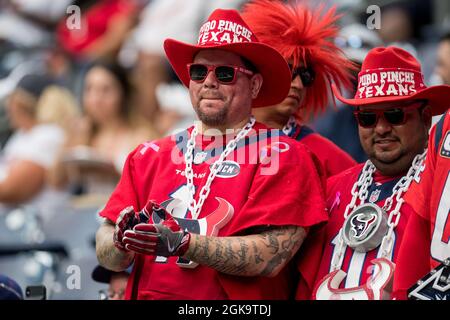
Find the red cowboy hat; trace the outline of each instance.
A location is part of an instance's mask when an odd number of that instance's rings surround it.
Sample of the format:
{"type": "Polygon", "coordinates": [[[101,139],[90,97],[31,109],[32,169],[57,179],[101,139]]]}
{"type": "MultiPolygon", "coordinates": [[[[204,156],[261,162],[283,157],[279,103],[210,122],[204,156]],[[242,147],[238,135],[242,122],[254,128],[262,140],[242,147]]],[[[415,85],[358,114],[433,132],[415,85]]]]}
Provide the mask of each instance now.
{"type": "Polygon", "coordinates": [[[190,77],[188,73],[187,64],[193,62],[194,57],[200,50],[209,49],[220,49],[235,53],[251,62],[256,68],[263,78],[263,83],[259,93],[252,103],[252,107],[270,106],[279,103],[284,100],[290,90],[291,78],[291,72],[285,59],[273,48],[260,42],[249,28],[236,10],[231,10],[217,9],[210,16],[200,29],[197,45],[188,44],[171,39],[166,39],[164,43],[164,48],[168,59],[174,70],[184,85],[189,88],[190,77]]]}
{"type": "Polygon", "coordinates": [[[358,87],[353,99],[347,99],[343,97],[335,85],[331,86],[336,97],[341,101],[349,105],[357,106],[414,100],[427,100],[431,108],[433,115],[438,115],[444,113],[450,105],[450,86],[446,85],[441,85],[429,87],[425,86],[420,64],[411,54],[401,48],[393,47],[378,47],[369,51],[362,65],[360,73],[358,75],[358,87]]]}

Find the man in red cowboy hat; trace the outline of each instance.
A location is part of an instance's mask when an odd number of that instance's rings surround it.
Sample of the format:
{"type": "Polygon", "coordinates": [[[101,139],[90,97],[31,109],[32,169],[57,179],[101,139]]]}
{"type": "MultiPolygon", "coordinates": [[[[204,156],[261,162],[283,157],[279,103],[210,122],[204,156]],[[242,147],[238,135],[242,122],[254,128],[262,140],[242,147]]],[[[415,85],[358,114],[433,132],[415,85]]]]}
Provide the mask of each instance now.
{"type": "Polygon", "coordinates": [[[328,104],[332,81],[349,88],[352,86],[350,81],[351,77],[352,63],[346,59],[332,40],[337,36],[338,29],[335,23],[338,18],[333,8],[323,14],[323,7],[313,10],[302,4],[291,2],[283,3],[279,1],[261,0],[255,0],[245,5],[242,14],[244,19],[255,33],[259,40],[277,49],[289,63],[292,72],[290,91],[283,101],[276,105],[255,109],[253,113],[257,120],[271,127],[283,130],[285,134],[308,146],[311,151],[318,157],[324,168],[326,176],[331,176],[357,164],[354,160],[345,152],[329,140],[320,135],[301,123],[307,118],[324,110],[328,104]]]}
{"type": "Polygon", "coordinates": [[[371,50],[364,61],[358,77],[358,87],[354,99],[344,99],[334,85],[333,90],[338,99],[355,108],[354,112],[358,122],[360,141],[369,159],[365,164],[358,165],[328,179],[326,196],[327,206],[330,215],[328,224],[312,237],[301,251],[300,271],[302,276],[297,293],[297,298],[330,299],[385,299],[390,297],[389,292],[392,288],[394,264],[398,256],[398,248],[402,240],[407,221],[412,212],[411,206],[404,204],[404,194],[411,182],[422,169],[429,129],[431,124],[431,116],[442,113],[450,98],[450,91],[448,86],[425,87],[419,62],[411,55],[402,49],[394,47],[378,47],[371,50]]]}
{"type": "Polygon", "coordinates": [[[318,169],[304,146],[283,135],[280,130],[270,130],[251,116],[251,108],[278,103],[289,93],[290,72],[286,62],[276,50],[260,42],[235,10],[214,10],[200,30],[198,44],[192,45],[167,38],[164,47],[169,61],[182,82],[189,87],[191,102],[201,122],[173,136],[141,145],[128,156],[121,180],[105,207],[99,214],[107,220],[97,233],[97,257],[103,266],[116,271],[124,270],[134,260],[134,264],[126,292],[126,299],[287,299],[292,292],[293,281],[289,265],[292,257],[301,245],[309,227],[327,220],[318,169]]]}
{"type": "MultiPolygon", "coordinates": [[[[408,222],[403,242],[400,247],[394,286],[395,295],[399,299],[406,299],[407,290],[421,278],[424,277],[421,283],[409,290],[408,298],[424,300],[448,300],[450,293],[448,273],[450,268],[450,221],[449,217],[450,211],[450,109],[432,129],[430,135],[426,160],[424,169],[413,183],[405,196],[405,200],[415,210],[408,222]],[[430,275],[424,276],[432,269],[440,269],[439,264],[447,265],[445,274],[432,271],[430,275]],[[437,277],[438,282],[434,283],[437,277]]],[[[446,106],[450,106],[449,101],[446,106]]]]}

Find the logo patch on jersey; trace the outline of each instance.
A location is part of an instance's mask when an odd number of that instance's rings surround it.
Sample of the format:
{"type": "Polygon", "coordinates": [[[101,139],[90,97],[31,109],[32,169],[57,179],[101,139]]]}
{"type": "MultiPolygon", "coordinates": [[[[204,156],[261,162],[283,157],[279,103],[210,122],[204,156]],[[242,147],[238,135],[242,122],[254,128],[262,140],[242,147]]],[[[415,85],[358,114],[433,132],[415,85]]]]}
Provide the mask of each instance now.
{"type": "Polygon", "coordinates": [[[369,202],[374,203],[377,201],[378,201],[379,197],[381,193],[381,190],[379,189],[375,190],[371,193],[371,194],[369,198],[369,202]]]}
{"type": "Polygon", "coordinates": [[[206,159],[208,154],[207,152],[200,151],[195,154],[193,162],[195,164],[199,164],[203,163],[206,159]]]}
{"type": "Polygon", "coordinates": [[[290,148],[289,144],[285,142],[275,142],[273,143],[272,144],[272,149],[273,149],[281,153],[288,151],[290,148]]]}
{"type": "Polygon", "coordinates": [[[236,176],[239,175],[240,171],[240,167],[238,163],[234,161],[226,160],[228,161],[223,161],[219,170],[217,174],[217,177],[226,178],[231,178],[236,176]]]}
{"type": "Polygon", "coordinates": [[[260,154],[260,160],[262,164],[268,164],[271,160],[274,155],[274,153],[277,157],[279,153],[287,152],[290,148],[289,144],[285,142],[274,142],[270,144],[269,144],[261,149],[260,154]]]}
{"type": "Polygon", "coordinates": [[[441,156],[446,158],[450,158],[450,131],[448,131],[445,136],[444,141],[441,147],[440,154],[441,156]]]}

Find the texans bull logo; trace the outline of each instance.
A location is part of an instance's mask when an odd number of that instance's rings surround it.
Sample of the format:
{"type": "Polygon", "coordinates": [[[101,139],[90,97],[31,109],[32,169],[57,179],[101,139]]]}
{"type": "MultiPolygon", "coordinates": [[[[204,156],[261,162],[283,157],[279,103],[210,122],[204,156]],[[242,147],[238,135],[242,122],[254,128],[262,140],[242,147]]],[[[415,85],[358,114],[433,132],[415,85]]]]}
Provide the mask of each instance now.
{"type": "Polygon", "coordinates": [[[375,214],[371,213],[369,218],[367,219],[363,219],[368,216],[367,215],[363,213],[354,216],[351,220],[351,224],[352,228],[351,229],[353,232],[353,237],[357,239],[358,240],[364,239],[370,232],[373,228],[374,225],[376,221],[377,216],[375,214]]]}
{"type": "Polygon", "coordinates": [[[317,300],[387,300],[391,298],[392,287],[395,264],[386,258],[379,258],[371,261],[372,264],[375,265],[375,271],[373,276],[369,277],[365,284],[357,287],[347,288],[339,288],[340,284],[346,276],[346,273],[340,269],[326,275],[320,282],[313,294],[313,298],[317,300]]]}
{"type": "MultiPolygon", "coordinates": [[[[219,203],[218,207],[211,213],[205,217],[200,219],[189,219],[177,217],[172,217],[175,219],[182,229],[186,230],[191,233],[203,235],[216,236],[218,235],[219,230],[229,222],[233,216],[234,212],[234,208],[229,202],[222,198],[216,196],[216,199],[219,203]]],[[[167,211],[161,207],[161,209],[152,211],[152,217],[153,223],[157,224],[166,219],[166,215],[167,211]]],[[[193,268],[197,266],[198,264],[186,259],[179,257],[177,263],[180,267],[193,268]]],[[[157,257],[156,262],[165,263],[168,259],[164,257],[157,257]]],[[[162,207],[169,209],[169,203],[174,200],[170,200],[162,203],[162,207]]]]}

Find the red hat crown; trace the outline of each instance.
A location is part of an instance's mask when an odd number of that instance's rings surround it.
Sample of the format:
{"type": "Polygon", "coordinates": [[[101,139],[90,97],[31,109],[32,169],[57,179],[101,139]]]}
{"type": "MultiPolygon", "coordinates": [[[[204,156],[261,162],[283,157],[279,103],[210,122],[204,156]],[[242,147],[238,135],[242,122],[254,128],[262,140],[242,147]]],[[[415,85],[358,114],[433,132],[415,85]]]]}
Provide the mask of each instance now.
{"type": "Polygon", "coordinates": [[[390,68],[396,68],[414,70],[421,72],[421,67],[419,63],[411,54],[406,51],[396,47],[378,47],[369,51],[367,56],[362,65],[361,70],[371,69],[390,68]]]}
{"type": "Polygon", "coordinates": [[[344,98],[335,85],[333,85],[333,91],[337,98],[341,101],[352,106],[371,105],[376,105],[384,103],[398,102],[416,100],[426,100],[431,109],[433,115],[439,115],[446,111],[450,104],[450,86],[446,85],[440,85],[429,87],[425,86],[420,64],[413,56],[401,48],[393,47],[380,47],[370,50],[362,64],[361,71],[358,76],[358,88],[353,99],[344,98]]]}
{"type": "Polygon", "coordinates": [[[258,42],[256,37],[244,21],[236,10],[230,10],[218,9],[213,12],[205,23],[201,27],[199,31],[198,44],[200,46],[207,46],[245,42],[258,42]]]}
{"type": "Polygon", "coordinates": [[[358,87],[355,95],[355,99],[367,99],[379,97],[400,96],[410,96],[426,88],[424,83],[423,76],[419,62],[410,54],[402,49],[394,47],[384,48],[381,47],[370,50],[362,65],[361,71],[358,75],[358,87]]]}

